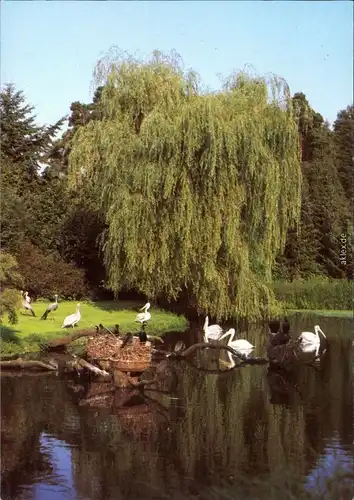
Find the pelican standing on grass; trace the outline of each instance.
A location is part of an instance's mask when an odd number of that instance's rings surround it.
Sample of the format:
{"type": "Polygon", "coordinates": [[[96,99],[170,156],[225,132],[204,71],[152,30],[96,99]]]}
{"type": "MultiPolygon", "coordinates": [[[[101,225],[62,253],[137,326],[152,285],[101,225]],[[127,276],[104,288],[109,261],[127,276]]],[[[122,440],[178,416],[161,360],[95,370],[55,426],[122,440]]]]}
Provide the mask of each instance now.
{"type": "MultiPolygon", "coordinates": [[[[29,311],[35,318],[36,316],[36,315],[30,303],[31,300],[29,296],[27,291],[25,292],[24,293],[24,299],[22,302],[23,308],[24,306],[25,311],[29,311]]],[[[23,293],[22,290],[21,293],[23,293]]]]}
{"type": "Polygon", "coordinates": [[[49,304],[46,310],[40,319],[42,320],[46,320],[49,313],[58,309],[58,295],[56,294],[54,295],[55,299],[55,302],[49,304]]]}
{"type": "Polygon", "coordinates": [[[204,340],[205,342],[209,342],[209,340],[220,340],[220,336],[221,336],[223,331],[221,327],[220,326],[216,324],[212,325],[209,325],[209,320],[208,316],[206,316],[204,325],[203,329],[204,335],[204,340]]]}
{"type": "Polygon", "coordinates": [[[77,309],[75,313],[68,316],[64,319],[63,323],[62,328],[73,327],[78,324],[81,318],[80,307],[80,303],[77,304],[77,309]]]}
{"type": "Polygon", "coordinates": [[[150,303],[148,302],[139,310],[145,312],[138,313],[136,317],[135,321],[140,323],[145,327],[147,320],[148,322],[151,318],[151,314],[147,311],[150,307],[150,303]]]}
{"type": "Polygon", "coordinates": [[[227,345],[233,349],[237,352],[248,355],[255,347],[251,343],[244,339],[239,339],[233,340],[233,339],[236,334],[235,329],[231,328],[224,334],[218,339],[221,340],[229,335],[229,339],[227,345]]]}
{"type": "Polygon", "coordinates": [[[150,303],[148,302],[139,310],[145,312],[138,313],[136,317],[135,321],[141,323],[142,327],[141,331],[139,333],[139,339],[141,343],[146,343],[147,341],[147,335],[145,332],[145,328],[147,321],[151,320],[151,314],[147,311],[150,307],[150,303]]]}
{"type": "Polygon", "coordinates": [[[327,340],[326,336],[322,330],[321,329],[319,325],[315,325],[314,329],[316,333],[310,332],[302,332],[300,336],[298,337],[297,341],[304,349],[304,351],[308,352],[312,350],[316,350],[316,356],[317,356],[320,348],[321,340],[319,334],[320,333],[321,333],[323,337],[327,340]]]}

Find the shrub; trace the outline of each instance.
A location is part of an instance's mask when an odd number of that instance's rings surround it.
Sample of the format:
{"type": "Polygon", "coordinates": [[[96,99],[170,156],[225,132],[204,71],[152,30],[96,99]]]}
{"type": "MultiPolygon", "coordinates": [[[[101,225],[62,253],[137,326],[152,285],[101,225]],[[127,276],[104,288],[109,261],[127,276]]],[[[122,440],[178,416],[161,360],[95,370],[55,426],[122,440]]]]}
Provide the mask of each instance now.
{"type": "Polygon", "coordinates": [[[24,278],[24,287],[33,297],[45,297],[52,298],[55,293],[59,294],[61,298],[68,299],[79,299],[90,296],[89,288],[82,270],[77,268],[71,263],[65,262],[59,255],[54,253],[46,254],[40,249],[29,242],[25,242],[21,247],[18,254],[19,269],[24,278]]]}
{"type": "Polygon", "coordinates": [[[21,275],[18,271],[18,262],[10,253],[1,251],[0,254],[0,322],[3,316],[7,312],[10,324],[16,324],[18,320],[16,311],[21,303],[21,296],[17,289],[23,285],[23,279],[21,275]]]}

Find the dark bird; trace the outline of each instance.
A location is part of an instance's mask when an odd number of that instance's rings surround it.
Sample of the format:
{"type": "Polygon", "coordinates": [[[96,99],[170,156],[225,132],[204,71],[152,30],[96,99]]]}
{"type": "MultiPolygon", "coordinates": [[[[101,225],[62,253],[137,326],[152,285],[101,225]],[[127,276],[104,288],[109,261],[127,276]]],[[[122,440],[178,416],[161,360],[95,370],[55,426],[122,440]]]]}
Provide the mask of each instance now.
{"type": "Polygon", "coordinates": [[[269,321],[268,325],[271,331],[270,342],[271,346],[283,345],[288,343],[291,338],[290,333],[290,325],[287,318],[285,318],[281,327],[279,321],[269,321]]]}
{"type": "Polygon", "coordinates": [[[280,321],[276,320],[271,320],[273,321],[269,321],[268,324],[270,331],[273,335],[279,333],[280,329],[280,321]]]}
{"type": "Polygon", "coordinates": [[[131,333],[127,333],[124,338],[122,343],[121,348],[123,348],[127,345],[132,343],[133,341],[133,334],[131,333]]]}
{"type": "Polygon", "coordinates": [[[30,303],[30,298],[27,291],[24,294],[24,299],[22,302],[23,308],[24,306],[25,311],[29,311],[35,318],[36,316],[36,315],[30,303]]]}
{"type": "Polygon", "coordinates": [[[56,301],[50,304],[49,304],[46,310],[40,319],[42,320],[46,320],[49,313],[58,309],[58,296],[56,293],[54,296],[56,301]]]}
{"type": "Polygon", "coordinates": [[[120,335],[119,325],[117,324],[116,324],[113,331],[114,335],[115,335],[119,337],[120,335]]]}
{"type": "Polygon", "coordinates": [[[284,318],[284,319],[282,327],[282,332],[285,334],[289,334],[290,330],[290,324],[287,318],[284,318]]]}
{"type": "Polygon", "coordinates": [[[147,340],[147,335],[144,329],[142,329],[139,333],[139,339],[141,343],[145,343],[147,340]]]}

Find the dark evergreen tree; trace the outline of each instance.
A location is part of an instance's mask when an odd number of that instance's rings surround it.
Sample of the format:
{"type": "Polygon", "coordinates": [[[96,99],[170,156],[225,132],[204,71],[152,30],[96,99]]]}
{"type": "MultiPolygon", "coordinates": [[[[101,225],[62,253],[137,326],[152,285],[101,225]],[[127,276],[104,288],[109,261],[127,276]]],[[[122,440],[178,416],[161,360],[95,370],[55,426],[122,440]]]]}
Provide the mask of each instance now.
{"type": "Polygon", "coordinates": [[[12,84],[8,84],[0,91],[1,154],[2,158],[6,158],[11,160],[22,167],[22,175],[27,175],[31,179],[36,177],[40,168],[39,164],[51,147],[52,141],[55,135],[60,129],[64,122],[64,117],[53,125],[49,126],[39,126],[35,124],[34,107],[26,104],[25,97],[22,91],[16,91],[12,84]]]}
{"type": "Polygon", "coordinates": [[[336,149],[337,167],[339,174],[339,178],[341,182],[347,198],[352,202],[354,193],[353,186],[354,176],[353,178],[354,166],[354,106],[350,105],[344,110],[340,111],[334,124],[334,138],[336,149]]]}
{"type": "MultiPolygon", "coordinates": [[[[287,241],[283,255],[278,257],[277,276],[285,278],[293,278],[315,274],[324,274],[331,277],[340,278],[345,276],[347,269],[340,263],[340,239],[342,234],[347,232],[347,228],[350,223],[350,205],[347,194],[341,181],[338,165],[339,156],[337,152],[339,141],[339,135],[349,151],[349,143],[344,141],[348,136],[348,123],[342,124],[337,123],[337,129],[341,129],[343,133],[338,135],[337,139],[321,115],[312,109],[303,93],[296,93],[292,100],[299,131],[299,139],[301,144],[302,172],[303,177],[301,219],[298,233],[290,228],[288,232],[287,241]]],[[[341,116],[348,120],[348,112],[341,116]]]]}

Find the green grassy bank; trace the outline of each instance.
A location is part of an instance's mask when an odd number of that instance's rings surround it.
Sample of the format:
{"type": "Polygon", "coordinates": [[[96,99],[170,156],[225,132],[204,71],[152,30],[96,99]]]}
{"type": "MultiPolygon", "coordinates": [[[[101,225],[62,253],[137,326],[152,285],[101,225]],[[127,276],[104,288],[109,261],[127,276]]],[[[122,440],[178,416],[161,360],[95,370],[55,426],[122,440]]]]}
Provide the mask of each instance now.
{"type": "Polygon", "coordinates": [[[317,278],[305,281],[299,280],[291,282],[273,282],[273,288],[276,298],[281,304],[284,309],[289,310],[330,311],[332,313],[339,310],[348,312],[353,310],[353,282],[346,280],[340,280],[317,278]]]}
{"type": "MultiPolygon", "coordinates": [[[[1,333],[1,355],[28,352],[35,352],[39,350],[41,343],[73,332],[73,329],[62,329],[61,326],[65,317],[76,312],[76,302],[68,301],[60,302],[57,311],[49,314],[47,320],[39,320],[48,305],[48,301],[44,302],[38,301],[32,304],[36,317],[27,312],[20,311],[18,324],[10,325],[5,317],[0,327],[1,333]]],[[[103,301],[101,302],[81,302],[81,319],[79,325],[74,330],[91,328],[100,323],[109,327],[119,323],[121,332],[139,332],[140,325],[134,321],[139,308],[143,305],[130,302],[123,302],[103,301]]],[[[152,316],[147,328],[147,333],[161,335],[168,331],[182,332],[188,327],[188,322],[184,317],[152,307],[150,311],[152,316]]]]}
{"type": "Polygon", "coordinates": [[[300,313],[304,315],[308,314],[309,315],[315,315],[324,317],[345,318],[353,318],[353,310],[314,310],[294,309],[288,309],[290,310],[285,310],[286,314],[290,315],[293,314],[300,313]]]}

